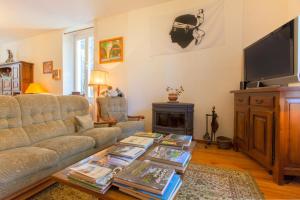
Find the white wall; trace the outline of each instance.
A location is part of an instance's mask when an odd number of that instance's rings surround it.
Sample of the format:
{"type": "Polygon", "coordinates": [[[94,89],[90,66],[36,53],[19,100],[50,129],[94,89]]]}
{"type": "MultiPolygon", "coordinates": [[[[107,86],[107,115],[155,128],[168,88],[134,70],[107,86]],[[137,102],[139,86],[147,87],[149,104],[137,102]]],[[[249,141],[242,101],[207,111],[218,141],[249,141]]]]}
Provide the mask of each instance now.
{"type": "Polygon", "coordinates": [[[24,61],[34,63],[34,81],[42,84],[50,93],[57,94],[62,94],[63,87],[62,80],[53,80],[51,74],[43,74],[43,61],[53,61],[54,68],[62,68],[62,31],[53,31],[44,34],[10,43],[2,45],[0,48],[0,62],[5,62],[7,55],[6,50],[11,49],[14,54],[15,60],[24,61]]]}
{"type": "MultiPolygon", "coordinates": [[[[167,101],[167,94],[165,90],[167,86],[178,87],[182,84],[186,92],[180,97],[180,102],[190,102],[195,104],[195,137],[200,140],[205,131],[205,114],[211,112],[211,107],[215,105],[219,118],[220,128],[217,134],[229,136],[233,136],[233,96],[228,92],[233,89],[237,89],[241,78],[242,38],[242,21],[243,1],[237,0],[225,0],[225,32],[219,34],[225,34],[226,41],[224,45],[199,51],[172,55],[154,56],[150,56],[150,18],[154,17],[163,13],[167,10],[178,10],[197,7],[200,1],[194,0],[187,0],[183,5],[182,0],[177,0],[151,7],[146,8],[133,11],[126,14],[98,20],[96,34],[96,41],[117,36],[123,36],[125,40],[125,59],[124,63],[103,65],[101,67],[110,70],[110,83],[114,86],[120,87],[124,91],[129,101],[129,114],[144,114],[146,117],[146,129],[151,130],[151,106],[152,102],[163,102],[167,101]]],[[[209,0],[204,0],[200,2],[209,2],[209,0]]],[[[95,55],[98,56],[98,47],[95,55]]]]}
{"type": "MultiPolygon", "coordinates": [[[[243,24],[243,48],[251,44],[269,33],[288,21],[288,7],[290,0],[244,0],[243,24]]],[[[299,7],[300,9],[300,4],[299,7]]]]}

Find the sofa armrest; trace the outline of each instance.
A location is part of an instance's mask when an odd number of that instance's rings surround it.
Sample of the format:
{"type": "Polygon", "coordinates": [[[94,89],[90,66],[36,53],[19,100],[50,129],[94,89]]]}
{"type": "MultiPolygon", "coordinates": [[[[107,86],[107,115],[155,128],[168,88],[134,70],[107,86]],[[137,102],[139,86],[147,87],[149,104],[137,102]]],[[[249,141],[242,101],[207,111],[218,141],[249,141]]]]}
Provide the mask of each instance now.
{"type": "Polygon", "coordinates": [[[116,125],[117,121],[113,120],[109,120],[111,121],[106,121],[94,122],[94,127],[98,128],[101,127],[107,127],[105,126],[111,127],[115,125],[116,125]]]}
{"type": "Polygon", "coordinates": [[[145,117],[141,115],[137,115],[139,116],[128,116],[128,120],[131,121],[139,121],[145,119],[145,117]]]}

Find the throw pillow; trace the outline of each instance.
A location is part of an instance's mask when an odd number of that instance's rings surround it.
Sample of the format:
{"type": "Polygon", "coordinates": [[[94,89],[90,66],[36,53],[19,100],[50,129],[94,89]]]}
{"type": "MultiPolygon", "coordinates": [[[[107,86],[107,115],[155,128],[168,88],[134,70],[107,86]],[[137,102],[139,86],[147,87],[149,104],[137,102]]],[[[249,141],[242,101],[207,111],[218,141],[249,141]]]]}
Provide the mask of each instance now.
{"type": "Polygon", "coordinates": [[[90,115],[84,115],[82,116],[75,116],[75,118],[77,122],[77,130],[80,132],[85,131],[89,129],[94,128],[94,123],[90,115]]]}

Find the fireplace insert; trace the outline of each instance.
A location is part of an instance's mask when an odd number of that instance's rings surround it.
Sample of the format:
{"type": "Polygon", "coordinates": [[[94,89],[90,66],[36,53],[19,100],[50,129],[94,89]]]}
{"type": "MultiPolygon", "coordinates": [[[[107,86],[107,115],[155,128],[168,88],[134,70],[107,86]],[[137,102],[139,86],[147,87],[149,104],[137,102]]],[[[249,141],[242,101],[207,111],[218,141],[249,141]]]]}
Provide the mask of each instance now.
{"type": "Polygon", "coordinates": [[[166,133],[170,133],[188,135],[193,135],[193,122],[194,104],[186,103],[153,103],[152,106],[152,117],[153,115],[152,130],[153,132],[166,133]]]}

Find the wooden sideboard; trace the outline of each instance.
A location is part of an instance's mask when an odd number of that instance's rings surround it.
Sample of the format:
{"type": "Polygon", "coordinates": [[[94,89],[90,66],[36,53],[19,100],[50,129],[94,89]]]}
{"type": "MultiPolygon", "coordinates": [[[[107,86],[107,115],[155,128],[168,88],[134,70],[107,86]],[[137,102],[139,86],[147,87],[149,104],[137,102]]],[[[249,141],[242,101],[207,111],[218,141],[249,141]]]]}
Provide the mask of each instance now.
{"type": "Polygon", "coordinates": [[[234,95],[234,143],[236,150],[239,150],[247,154],[263,166],[273,174],[273,180],[279,184],[283,184],[285,176],[300,176],[300,87],[269,87],[267,88],[259,88],[243,90],[233,91],[234,95]]]}
{"type": "Polygon", "coordinates": [[[0,64],[0,95],[12,95],[24,93],[27,88],[29,84],[33,82],[33,65],[34,64],[21,61],[19,62],[10,63],[4,64],[0,64]]]}

